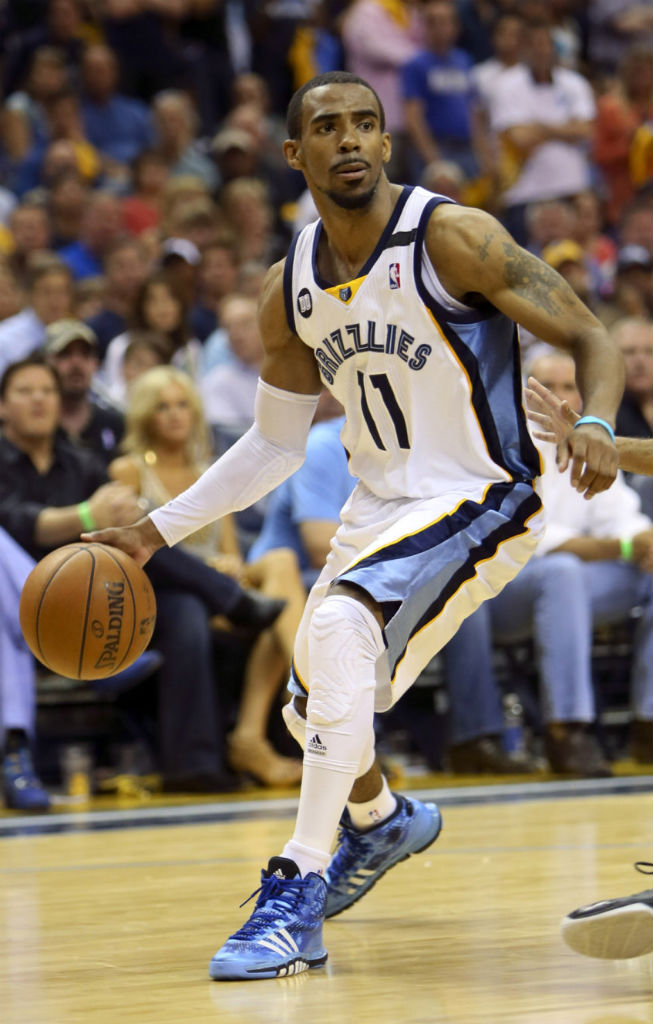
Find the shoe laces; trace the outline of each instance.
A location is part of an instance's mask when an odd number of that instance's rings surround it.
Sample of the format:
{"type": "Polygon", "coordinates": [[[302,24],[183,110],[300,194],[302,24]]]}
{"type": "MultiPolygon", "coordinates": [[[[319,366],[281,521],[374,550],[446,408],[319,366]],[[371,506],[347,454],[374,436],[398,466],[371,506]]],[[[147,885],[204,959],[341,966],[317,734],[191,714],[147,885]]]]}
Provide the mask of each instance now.
{"type": "Polygon", "coordinates": [[[306,879],[281,879],[273,875],[262,880],[262,885],[249,896],[239,907],[243,907],[258,895],[255,909],[251,916],[245,923],[231,938],[245,940],[254,938],[269,928],[273,921],[295,911],[297,907],[302,901],[308,884],[306,879]]]}
{"type": "Polygon", "coordinates": [[[634,866],[638,872],[648,875],[653,875],[653,862],[639,861],[635,862],[634,866]]]}

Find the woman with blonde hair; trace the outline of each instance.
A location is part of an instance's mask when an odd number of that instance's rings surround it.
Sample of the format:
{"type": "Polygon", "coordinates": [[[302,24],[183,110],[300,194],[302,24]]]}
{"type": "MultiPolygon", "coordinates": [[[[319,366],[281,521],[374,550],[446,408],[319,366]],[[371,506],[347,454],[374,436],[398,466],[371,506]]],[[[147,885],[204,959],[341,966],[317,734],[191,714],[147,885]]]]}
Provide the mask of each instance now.
{"type": "MultiPolygon", "coordinates": [[[[245,565],[240,553],[235,523],[231,516],[227,516],[187,537],[183,544],[213,567],[234,577],[244,586],[256,589],[266,596],[286,600],[286,606],[274,624],[257,639],[247,661],[240,705],[234,730],[227,739],[227,756],[232,769],[249,775],[265,786],[295,785],[301,777],[301,761],[278,754],[266,738],[269,715],[280,687],[287,677],[296,633],[305,603],[305,593],[295,553],[287,549],[270,552],[256,562],[245,565]]],[[[133,382],[126,417],[126,431],[122,446],[125,454],[110,464],[110,478],[132,485],[152,508],[160,506],[186,489],[199,477],[211,459],[210,438],[199,394],[189,376],[171,365],[154,367],[133,382]]]]}

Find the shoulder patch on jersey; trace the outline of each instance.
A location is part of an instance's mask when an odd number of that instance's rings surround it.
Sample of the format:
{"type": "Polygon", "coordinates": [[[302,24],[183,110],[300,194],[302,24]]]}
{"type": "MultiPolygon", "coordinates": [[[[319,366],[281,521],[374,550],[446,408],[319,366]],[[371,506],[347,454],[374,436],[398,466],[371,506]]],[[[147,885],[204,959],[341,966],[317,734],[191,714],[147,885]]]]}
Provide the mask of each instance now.
{"type": "Polygon", "coordinates": [[[313,309],[313,304],[311,294],[307,288],[303,288],[299,293],[297,299],[297,307],[299,312],[302,317],[307,318],[311,316],[313,309]]]}

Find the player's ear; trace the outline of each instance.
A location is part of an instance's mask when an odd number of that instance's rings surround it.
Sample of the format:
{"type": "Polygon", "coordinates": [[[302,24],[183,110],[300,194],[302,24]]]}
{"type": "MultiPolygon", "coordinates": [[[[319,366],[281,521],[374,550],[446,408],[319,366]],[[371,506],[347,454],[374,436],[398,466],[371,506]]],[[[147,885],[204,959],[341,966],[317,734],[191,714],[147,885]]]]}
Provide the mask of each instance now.
{"type": "Polygon", "coordinates": [[[384,132],[382,136],[382,155],[383,163],[386,164],[390,161],[392,149],[391,137],[388,132],[384,132]]]}
{"type": "Polygon", "coordinates": [[[302,170],[303,166],[301,158],[301,147],[299,142],[294,139],[286,139],[283,145],[283,150],[285,158],[290,167],[295,170],[302,170]]]}

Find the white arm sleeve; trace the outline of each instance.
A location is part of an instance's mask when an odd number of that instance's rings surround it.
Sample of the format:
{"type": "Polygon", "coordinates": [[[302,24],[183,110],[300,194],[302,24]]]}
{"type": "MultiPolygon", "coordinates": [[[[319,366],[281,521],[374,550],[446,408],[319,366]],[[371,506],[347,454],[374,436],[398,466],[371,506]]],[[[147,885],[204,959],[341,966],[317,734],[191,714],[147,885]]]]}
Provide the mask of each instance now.
{"type": "Polygon", "coordinates": [[[190,534],[228,513],[247,508],[291,475],[304,461],[307,436],[313,419],[319,396],[298,394],[276,388],[259,379],[255,405],[255,421],[252,427],[187,490],[150,514],[150,518],[168,545],[176,544],[190,534]]]}

